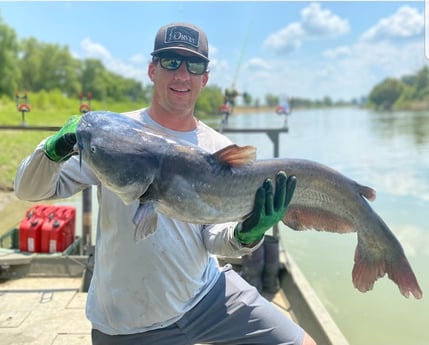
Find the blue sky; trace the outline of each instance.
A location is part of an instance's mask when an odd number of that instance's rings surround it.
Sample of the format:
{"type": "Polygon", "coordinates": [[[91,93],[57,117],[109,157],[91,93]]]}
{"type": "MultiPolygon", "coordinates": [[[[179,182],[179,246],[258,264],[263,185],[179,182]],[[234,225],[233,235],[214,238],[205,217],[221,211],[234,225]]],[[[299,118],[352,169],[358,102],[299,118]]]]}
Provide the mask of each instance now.
{"type": "Polygon", "coordinates": [[[414,73],[428,63],[424,53],[424,1],[386,1],[382,2],[362,1],[321,1],[317,2],[297,1],[248,1],[131,2],[100,1],[88,2],[6,2],[0,1],[0,15],[5,23],[16,31],[18,38],[34,37],[41,42],[67,46],[76,58],[99,58],[109,70],[141,81],[146,86],[149,82],[146,73],[155,34],[161,25],[179,21],[193,22],[207,33],[210,50],[210,76],[209,85],[217,85],[223,89],[234,84],[239,91],[246,91],[263,102],[265,94],[294,96],[314,99],[329,96],[335,100],[348,100],[368,94],[372,87],[387,77],[400,77],[406,74],[414,73]]]}

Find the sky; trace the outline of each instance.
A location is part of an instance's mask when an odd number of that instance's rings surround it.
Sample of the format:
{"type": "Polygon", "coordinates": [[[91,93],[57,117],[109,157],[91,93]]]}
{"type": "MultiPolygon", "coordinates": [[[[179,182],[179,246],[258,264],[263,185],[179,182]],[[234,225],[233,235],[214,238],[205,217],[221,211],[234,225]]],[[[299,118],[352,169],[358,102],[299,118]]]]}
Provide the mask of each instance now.
{"type": "Polygon", "coordinates": [[[72,54],[78,59],[93,58],[100,59],[108,70],[141,81],[144,86],[148,85],[147,68],[157,30],[163,25],[174,22],[191,22],[206,32],[209,42],[210,67],[209,84],[224,89],[234,86],[239,92],[246,92],[263,103],[266,95],[297,97],[311,99],[321,99],[327,96],[334,100],[351,100],[366,96],[374,86],[389,77],[397,78],[415,73],[429,62],[425,56],[425,1],[385,1],[381,2],[365,1],[321,1],[317,2],[299,1],[160,1],[156,2],[140,1],[114,1],[14,2],[0,1],[0,15],[4,23],[14,29],[19,39],[34,37],[40,42],[67,46],[72,54]]]}

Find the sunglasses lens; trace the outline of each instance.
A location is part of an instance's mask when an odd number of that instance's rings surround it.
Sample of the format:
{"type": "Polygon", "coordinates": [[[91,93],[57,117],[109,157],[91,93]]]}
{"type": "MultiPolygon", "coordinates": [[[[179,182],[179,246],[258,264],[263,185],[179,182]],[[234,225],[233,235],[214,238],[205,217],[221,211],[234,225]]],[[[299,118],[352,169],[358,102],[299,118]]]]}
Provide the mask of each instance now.
{"type": "Polygon", "coordinates": [[[160,61],[161,66],[166,69],[171,70],[177,70],[180,66],[182,62],[182,60],[171,58],[161,58],[160,61]]]}
{"type": "Polygon", "coordinates": [[[207,62],[198,59],[185,57],[183,56],[174,54],[174,56],[160,56],[159,60],[162,67],[168,70],[177,70],[181,66],[182,62],[186,62],[187,69],[189,73],[193,74],[198,75],[204,74],[207,70],[207,62]]]}
{"type": "Polygon", "coordinates": [[[205,62],[187,62],[187,66],[188,70],[191,74],[195,74],[200,75],[206,72],[207,67],[205,62]]]}

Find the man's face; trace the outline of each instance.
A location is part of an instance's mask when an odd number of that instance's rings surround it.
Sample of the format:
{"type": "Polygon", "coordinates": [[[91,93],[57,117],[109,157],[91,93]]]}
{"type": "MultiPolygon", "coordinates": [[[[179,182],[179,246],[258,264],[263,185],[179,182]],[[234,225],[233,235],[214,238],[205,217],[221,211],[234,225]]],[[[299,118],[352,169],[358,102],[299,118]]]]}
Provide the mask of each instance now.
{"type": "MultiPolygon", "coordinates": [[[[150,63],[148,70],[148,74],[154,85],[154,89],[153,102],[157,103],[167,111],[177,113],[183,111],[192,111],[199,95],[203,87],[207,84],[208,78],[208,71],[200,75],[193,74],[188,71],[185,60],[183,61],[179,68],[175,70],[169,70],[161,66],[160,60],[150,63]]],[[[179,51],[173,52],[185,57],[189,57],[194,56],[190,53],[179,51]]]]}

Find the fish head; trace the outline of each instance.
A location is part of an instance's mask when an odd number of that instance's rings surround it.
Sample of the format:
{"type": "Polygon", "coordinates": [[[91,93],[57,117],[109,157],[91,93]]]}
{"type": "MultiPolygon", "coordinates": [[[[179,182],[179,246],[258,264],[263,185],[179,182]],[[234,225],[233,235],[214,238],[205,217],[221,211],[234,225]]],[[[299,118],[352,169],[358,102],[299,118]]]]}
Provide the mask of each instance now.
{"type": "Polygon", "coordinates": [[[115,193],[127,204],[140,198],[148,189],[153,182],[158,169],[158,159],[151,146],[151,141],[144,137],[143,124],[126,116],[116,113],[104,111],[95,111],[84,114],[78,125],[76,134],[80,157],[89,166],[104,185],[115,193]],[[147,142],[147,147],[141,144],[147,142]]]}

